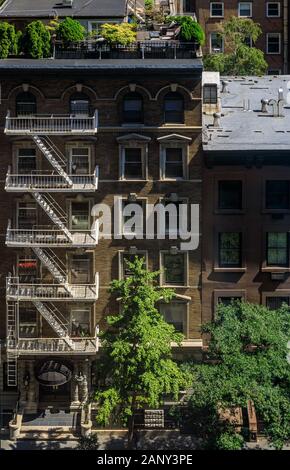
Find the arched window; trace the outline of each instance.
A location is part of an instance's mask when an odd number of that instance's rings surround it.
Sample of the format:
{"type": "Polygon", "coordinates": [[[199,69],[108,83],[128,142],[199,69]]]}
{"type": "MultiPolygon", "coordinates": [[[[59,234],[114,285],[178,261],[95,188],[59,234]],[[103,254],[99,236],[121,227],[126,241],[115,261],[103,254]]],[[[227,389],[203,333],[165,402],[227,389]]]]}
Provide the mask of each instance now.
{"type": "Polygon", "coordinates": [[[123,123],[143,123],[144,119],[143,114],[143,97],[138,93],[132,92],[125,95],[123,99],[123,123]]]}
{"type": "Polygon", "coordinates": [[[184,100],[182,96],[178,93],[170,92],[165,95],[164,101],[164,119],[165,123],[184,123],[184,100]]]}
{"type": "Polygon", "coordinates": [[[36,98],[32,93],[28,92],[22,92],[17,95],[16,100],[16,114],[17,116],[26,115],[35,115],[37,111],[36,100],[36,98]]]}
{"type": "Polygon", "coordinates": [[[70,114],[77,115],[83,115],[88,116],[90,112],[90,102],[88,96],[83,93],[74,93],[70,98],[70,114]]]}

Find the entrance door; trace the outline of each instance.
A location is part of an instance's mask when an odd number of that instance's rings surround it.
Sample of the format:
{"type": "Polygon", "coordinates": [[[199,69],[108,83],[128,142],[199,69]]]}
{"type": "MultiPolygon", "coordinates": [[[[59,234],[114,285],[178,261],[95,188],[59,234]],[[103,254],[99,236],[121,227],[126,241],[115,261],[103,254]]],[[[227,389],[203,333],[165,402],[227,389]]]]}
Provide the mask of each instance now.
{"type": "Polygon", "coordinates": [[[39,384],[39,401],[42,402],[55,403],[59,402],[63,403],[70,402],[70,382],[68,382],[64,384],[59,386],[55,386],[49,387],[39,384]]]}

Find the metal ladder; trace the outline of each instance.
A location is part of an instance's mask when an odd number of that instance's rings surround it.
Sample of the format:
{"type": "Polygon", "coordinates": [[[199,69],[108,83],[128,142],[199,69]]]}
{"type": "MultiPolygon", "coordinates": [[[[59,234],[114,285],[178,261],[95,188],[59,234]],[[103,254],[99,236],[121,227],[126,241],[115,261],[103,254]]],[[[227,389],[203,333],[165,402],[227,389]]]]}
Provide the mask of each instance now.
{"type": "Polygon", "coordinates": [[[15,302],[7,301],[7,336],[6,334],[7,342],[7,383],[8,387],[17,387],[17,356],[18,358],[17,349],[17,318],[18,304],[15,302]]]}
{"type": "Polygon", "coordinates": [[[60,152],[50,138],[42,136],[34,135],[33,138],[34,141],[43,154],[51,164],[64,179],[69,186],[73,186],[73,182],[64,169],[66,166],[66,159],[64,155],[60,152]]]}

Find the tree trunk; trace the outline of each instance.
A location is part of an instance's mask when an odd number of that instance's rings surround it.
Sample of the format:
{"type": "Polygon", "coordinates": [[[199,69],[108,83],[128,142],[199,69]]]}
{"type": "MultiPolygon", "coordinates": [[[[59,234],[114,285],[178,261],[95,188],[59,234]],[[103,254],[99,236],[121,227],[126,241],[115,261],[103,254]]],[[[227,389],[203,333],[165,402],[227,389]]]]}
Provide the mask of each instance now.
{"type": "Polygon", "coordinates": [[[129,417],[128,424],[128,433],[127,444],[127,448],[131,450],[135,448],[136,446],[135,440],[134,425],[134,412],[135,408],[136,398],[134,395],[132,399],[131,410],[131,416],[129,417]]]}

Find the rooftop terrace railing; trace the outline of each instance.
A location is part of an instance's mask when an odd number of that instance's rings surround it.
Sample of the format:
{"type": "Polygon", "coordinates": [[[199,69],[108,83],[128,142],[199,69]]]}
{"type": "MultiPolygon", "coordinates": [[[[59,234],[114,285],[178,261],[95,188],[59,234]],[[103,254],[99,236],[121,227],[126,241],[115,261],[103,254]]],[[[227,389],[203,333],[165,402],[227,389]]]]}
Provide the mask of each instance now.
{"type": "Polygon", "coordinates": [[[57,59],[145,59],[190,59],[198,57],[199,47],[198,43],[188,42],[182,42],[175,40],[151,40],[135,42],[129,45],[116,44],[112,45],[94,40],[90,40],[65,44],[57,40],[54,45],[54,58],[57,59]]]}

